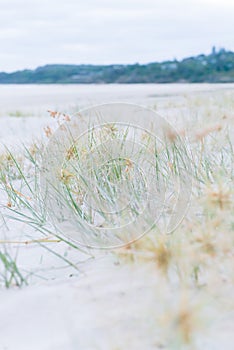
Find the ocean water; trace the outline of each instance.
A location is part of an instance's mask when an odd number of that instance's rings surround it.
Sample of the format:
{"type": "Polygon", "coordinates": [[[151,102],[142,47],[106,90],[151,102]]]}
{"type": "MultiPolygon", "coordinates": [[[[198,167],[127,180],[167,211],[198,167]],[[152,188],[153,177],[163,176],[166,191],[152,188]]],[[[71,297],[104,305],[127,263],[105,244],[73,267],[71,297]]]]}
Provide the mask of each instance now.
{"type": "Polygon", "coordinates": [[[85,85],[81,84],[77,85],[72,85],[0,85],[0,116],[42,116],[47,114],[47,109],[57,110],[64,112],[75,112],[81,108],[97,104],[118,101],[134,103],[152,107],[158,104],[162,101],[169,98],[173,101],[173,99],[183,98],[188,95],[204,93],[211,91],[230,90],[234,90],[234,84],[131,84],[85,85]]]}

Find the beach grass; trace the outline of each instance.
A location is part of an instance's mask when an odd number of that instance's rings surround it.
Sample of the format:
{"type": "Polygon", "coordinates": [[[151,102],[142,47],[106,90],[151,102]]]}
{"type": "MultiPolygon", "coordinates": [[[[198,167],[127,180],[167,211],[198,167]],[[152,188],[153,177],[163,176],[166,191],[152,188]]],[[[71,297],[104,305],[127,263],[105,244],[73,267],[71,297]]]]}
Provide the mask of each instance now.
{"type": "MultiPolygon", "coordinates": [[[[155,325],[164,329],[161,341],[161,347],[169,346],[170,349],[196,348],[196,335],[206,329],[204,318],[206,313],[207,303],[221,312],[234,309],[233,300],[226,301],[233,289],[234,206],[234,166],[233,133],[234,119],[231,95],[214,98],[199,97],[186,99],[186,109],[179,111],[184,122],[179,125],[178,134],[191,152],[190,165],[192,170],[189,174],[193,181],[189,208],[182,222],[172,234],[168,234],[156,225],[142,238],[115,250],[112,253],[119,264],[137,266],[152,265],[152,280],[155,270],[163,288],[177,291],[175,301],[168,301],[165,295],[159,302],[163,304],[163,311],[155,316],[155,325]]],[[[17,221],[31,228],[30,237],[22,238],[21,244],[36,244],[63,262],[64,266],[79,270],[77,261],[71,260],[62,252],[57,252],[55,245],[61,244],[89,257],[95,257],[95,252],[70,239],[49,220],[50,214],[41,197],[39,173],[45,148],[44,143],[21,147],[21,151],[14,155],[9,148],[0,156],[0,175],[2,200],[1,204],[2,226],[7,226],[7,220],[17,221]]],[[[59,199],[78,218],[76,222],[83,234],[88,236],[87,225],[102,225],[104,220],[111,220],[106,213],[106,208],[119,210],[113,200],[116,193],[116,184],[124,179],[134,195],[131,215],[137,215],[137,204],[143,199],[143,193],[136,190],[131,181],[131,172],[134,168],[130,161],[121,158],[105,165],[100,171],[95,170],[92,175],[97,184],[97,192],[89,191],[91,184],[87,175],[88,167],[88,155],[100,143],[100,133],[91,133],[87,144],[74,144],[67,151],[67,158],[63,164],[59,179],[61,192],[56,192],[59,199]],[[94,218],[94,212],[83,205],[88,192],[99,214],[98,220],[94,218]],[[100,196],[105,199],[105,211],[100,204],[100,196]],[[83,219],[87,224],[82,224],[83,219]]],[[[14,286],[23,286],[29,283],[24,272],[17,265],[17,256],[8,247],[14,239],[7,235],[0,243],[0,283],[7,288],[14,286]]],[[[174,135],[169,135],[169,142],[164,151],[164,156],[160,158],[154,148],[156,173],[167,180],[166,173],[161,170],[168,166],[175,174],[182,159],[182,152],[174,142],[174,135]]],[[[118,131],[113,124],[109,130],[104,130],[111,140],[115,140],[118,131]]],[[[127,130],[121,134],[123,145],[127,138],[127,130]]],[[[46,137],[51,137],[53,132],[46,128],[46,137]]],[[[20,250],[22,245],[12,242],[20,250]]],[[[100,237],[94,237],[97,243],[100,237]]],[[[136,231],[141,228],[135,226],[136,231]]]]}

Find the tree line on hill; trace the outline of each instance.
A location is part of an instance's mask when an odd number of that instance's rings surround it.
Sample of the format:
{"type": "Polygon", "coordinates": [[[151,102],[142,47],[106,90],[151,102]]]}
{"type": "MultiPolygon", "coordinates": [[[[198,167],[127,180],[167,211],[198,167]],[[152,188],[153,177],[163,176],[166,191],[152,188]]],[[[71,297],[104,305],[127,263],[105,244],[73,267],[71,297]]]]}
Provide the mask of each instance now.
{"type": "Polygon", "coordinates": [[[82,84],[127,83],[200,83],[206,82],[209,83],[229,83],[234,82],[234,52],[221,49],[217,51],[214,47],[209,55],[202,54],[194,57],[186,58],[180,61],[176,60],[143,64],[129,64],[125,65],[121,64],[107,65],[77,65],[55,64],[46,65],[33,70],[24,70],[11,73],[0,73],[0,84],[78,84],[82,84]]]}

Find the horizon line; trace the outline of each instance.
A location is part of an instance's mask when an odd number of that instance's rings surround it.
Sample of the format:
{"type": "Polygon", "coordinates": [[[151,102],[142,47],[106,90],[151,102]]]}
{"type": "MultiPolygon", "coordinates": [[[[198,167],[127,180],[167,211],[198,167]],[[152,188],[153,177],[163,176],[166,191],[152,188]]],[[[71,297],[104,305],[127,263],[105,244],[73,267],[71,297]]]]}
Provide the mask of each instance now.
{"type": "Polygon", "coordinates": [[[218,53],[222,51],[223,50],[226,52],[230,52],[234,53],[234,51],[221,47],[217,48],[214,44],[211,49],[210,53],[207,54],[203,53],[199,53],[194,55],[188,56],[178,59],[175,56],[173,59],[169,59],[158,61],[139,62],[129,63],[112,63],[106,64],[96,63],[98,64],[92,63],[46,63],[42,65],[35,66],[34,68],[23,68],[7,72],[5,71],[0,71],[0,74],[13,74],[17,72],[28,71],[34,71],[38,69],[38,68],[42,68],[46,66],[121,66],[142,65],[146,65],[154,63],[158,63],[160,64],[166,62],[176,62],[174,61],[180,62],[186,59],[197,57],[202,56],[200,55],[208,56],[212,54],[218,53]]]}

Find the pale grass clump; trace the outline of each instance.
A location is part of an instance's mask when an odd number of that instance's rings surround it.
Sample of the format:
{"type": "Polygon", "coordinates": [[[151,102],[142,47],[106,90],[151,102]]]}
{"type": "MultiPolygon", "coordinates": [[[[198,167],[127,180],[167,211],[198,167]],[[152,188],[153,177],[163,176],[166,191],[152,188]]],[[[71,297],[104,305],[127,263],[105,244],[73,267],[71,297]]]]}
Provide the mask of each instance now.
{"type": "Polygon", "coordinates": [[[206,194],[207,208],[211,208],[211,210],[214,209],[212,210],[220,209],[221,211],[229,208],[232,204],[232,198],[234,194],[233,188],[227,188],[229,187],[224,185],[226,184],[222,182],[215,185],[209,185],[206,191],[206,194]]]}
{"type": "Polygon", "coordinates": [[[172,260],[174,255],[172,243],[169,236],[165,235],[165,236],[161,235],[157,237],[149,234],[139,240],[118,250],[117,249],[117,253],[120,257],[126,261],[133,262],[139,261],[152,262],[155,264],[155,268],[160,270],[163,275],[167,275],[172,262],[172,260]]]}
{"type": "Polygon", "coordinates": [[[164,343],[168,345],[170,349],[183,349],[187,348],[192,349],[196,349],[195,344],[195,336],[201,332],[202,334],[202,329],[205,325],[205,321],[201,311],[202,306],[196,298],[186,289],[182,289],[181,293],[176,293],[174,302],[170,299],[167,305],[165,302],[164,311],[158,316],[158,324],[162,326],[163,331],[162,334],[164,339],[164,343]]]}
{"type": "MultiPolygon", "coordinates": [[[[205,331],[206,326],[201,320],[208,301],[211,309],[223,313],[234,308],[230,298],[233,292],[234,260],[234,168],[233,135],[234,125],[233,100],[227,93],[224,99],[226,106],[221,99],[196,99],[188,101],[188,108],[195,119],[189,120],[186,134],[191,142],[190,146],[193,154],[193,177],[194,181],[193,190],[189,211],[183,222],[172,235],[163,235],[163,232],[153,231],[138,241],[129,246],[118,253],[120,258],[133,263],[154,263],[154,268],[160,271],[164,281],[166,280],[169,288],[176,285],[181,296],[178,300],[178,304],[164,314],[162,327],[165,332],[165,345],[169,342],[172,349],[196,349],[196,333],[205,331]],[[196,295],[197,303],[193,304],[191,301],[192,295],[196,295]]],[[[168,135],[170,139],[174,142],[174,135],[168,135]]]]}

